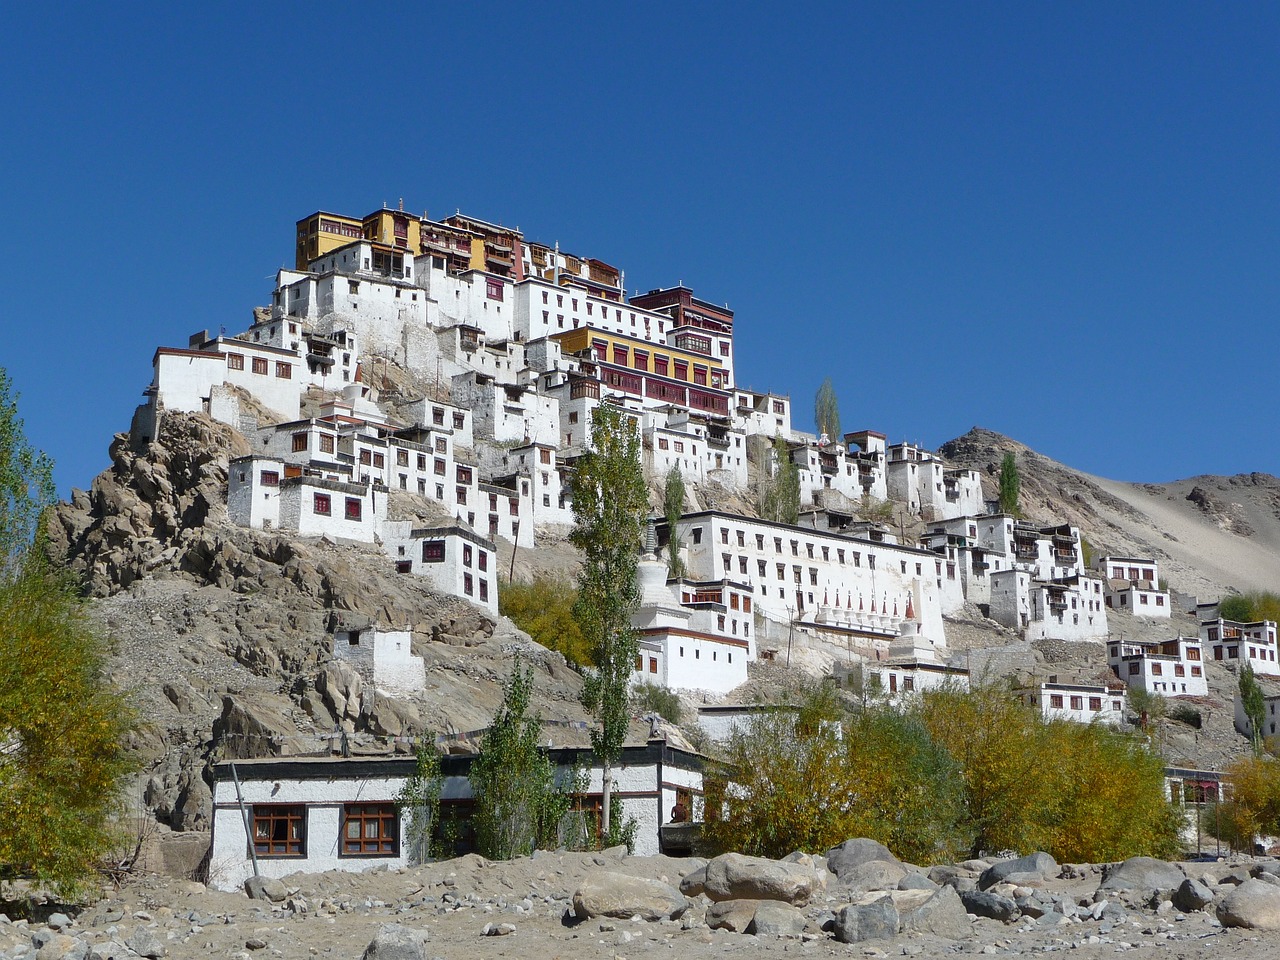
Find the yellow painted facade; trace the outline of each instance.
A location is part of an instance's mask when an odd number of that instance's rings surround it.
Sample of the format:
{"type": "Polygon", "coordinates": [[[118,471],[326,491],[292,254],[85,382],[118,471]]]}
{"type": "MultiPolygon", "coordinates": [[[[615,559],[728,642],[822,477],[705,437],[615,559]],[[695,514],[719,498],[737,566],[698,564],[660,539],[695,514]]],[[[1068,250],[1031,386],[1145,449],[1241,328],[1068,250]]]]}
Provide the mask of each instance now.
{"type": "Polygon", "coordinates": [[[475,270],[486,270],[486,250],[485,239],[478,237],[472,237],[470,242],[471,244],[471,250],[470,269],[475,270]]]}
{"type": "Polygon", "coordinates": [[[415,256],[422,252],[421,241],[421,223],[418,217],[397,210],[381,209],[368,215],[363,222],[364,235],[366,239],[405,250],[415,256]],[[397,219],[402,222],[404,237],[397,237],[395,228],[397,219]]]}
{"type": "Polygon", "coordinates": [[[297,221],[296,269],[305,270],[310,262],[323,256],[335,249],[359,239],[363,236],[363,221],[348,217],[319,211],[312,215],[297,221]]]}
{"type": "Polygon", "coordinates": [[[627,367],[642,375],[658,375],[694,386],[723,389],[726,382],[724,367],[709,356],[675,349],[663,344],[642,340],[587,327],[580,328],[551,335],[560,343],[565,354],[577,354],[590,349],[597,343],[605,343],[605,362],[627,367]],[[636,366],[636,349],[647,355],[646,368],[636,366]],[[695,379],[697,367],[707,371],[706,383],[698,384],[695,379]],[[616,360],[618,348],[626,348],[626,364],[619,364],[616,360]],[[667,361],[665,374],[660,368],[662,359],[667,361]],[[678,364],[683,365],[683,376],[679,376],[678,364]]]}

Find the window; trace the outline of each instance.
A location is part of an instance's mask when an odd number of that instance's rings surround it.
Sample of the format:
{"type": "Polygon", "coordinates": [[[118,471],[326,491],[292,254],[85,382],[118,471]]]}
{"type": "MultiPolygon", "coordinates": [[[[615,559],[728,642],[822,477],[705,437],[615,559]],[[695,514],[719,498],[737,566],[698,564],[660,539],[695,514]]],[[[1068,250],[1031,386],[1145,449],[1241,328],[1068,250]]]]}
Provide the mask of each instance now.
{"type": "Polygon", "coordinates": [[[341,856],[397,856],[399,852],[398,833],[399,818],[394,803],[378,803],[374,804],[344,804],[342,835],[341,856]]]}
{"type": "Polygon", "coordinates": [[[435,475],[440,476],[444,476],[446,473],[446,463],[444,459],[439,458],[435,458],[433,467],[435,475]]]}
{"type": "Polygon", "coordinates": [[[477,554],[477,566],[480,571],[487,571],[487,565],[488,567],[487,559],[488,555],[486,551],[480,550],[477,554]]]}
{"type": "Polygon", "coordinates": [[[322,433],[319,437],[319,448],[321,452],[331,454],[335,452],[335,436],[322,433]]]}
{"type": "Polygon", "coordinates": [[[275,366],[275,374],[276,378],[285,379],[291,379],[291,374],[292,364],[285,362],[277,362],[275,366]]]}
{"type": "Polygon", "coordinates": [[[486,295],[488,299],[494,300],[499,302],[503,301],[503,285],[500,280],[492,279],[487,279],[486,284],[486,295]]]}
{"type": "Polygon", "coordinates": [[[417,471],[425,471],[427,459],[424,454],[418,454],[416,460],[417,471]]]}
{"type": "Polygon", "coordinates": [[[652,674],[656,674],[658,671],[658,659],[655,657],[649,657],[649,672],[652,674]]]}
{"type": "Polygon", "coordinates": [[[443,562],[445,558],[445,545],[444,541],[424,541],[422,545],[422,560],[425,562],[443,562]]]}
{"type": "Polygon", "coordinates": [[[313,512],[318,515],[327,516],[331,515],[331,500],[329,495],[316,493],[313,500],[313,512]]]}
{"type": "Polygon", "coordinates": [[[1061,709],[1063,706],[1063,697],[1060,695],[1054,694],[1050,696],[1050,708],[1061,709]]]}
{"type": "Polygon", "coordinates": [[[1083,698],[1080,696],[1072,696],[1070,700],[1071,704],[1071,709],[1075,710],[1079,710],[1083,709],[1083,698]]]}
{"type": "Polygon", "coordinates": [[[296,433],[292,435],[292,452],[302,452],[307,450],[308,446],[308,435],[305,433],[296,433]]]}
{"type": "Polygon", "coordinates": [[[244,370],[244,355],[236,353],[228,353],[226,356],[227,365],[228,369],[235,370],[244,370]]]}
{"type": "Polygon", "coordinates": [[[407,450],[403,449],[396,449],[396,460],[398,466],[407,466],[409,463],[409,455],[407,450]]]}
{"type": "Polygon", "coordinates": [[[468,596],[473,595],[474,589],[472,574],[468,573],[464,575],[464,593],[468,596]]]}
{"type": "Polygon", "coordinates": [[[432,408],[432,414],[433,424],[443,426],[444,422],[444,410],[441,408],[432,408]]]}
{"type": "Polygon", "coordinates": [[[264,804],[254,804],[252,808],[254,853],[259,857],[304,857],[306,853],[306,811],[304,805],[264,804]]]}
{"type": "Polygon", "coordinates": [[[359,460],[362,465],[369,465],[372,461],[372,455],[370,450],[366,449],[361,449],[359,456],[359,460]]]}
{"type": "Polygon", "coordinates": [[[469,567],[472,565],[473,551],[471,545],[464,545],[463,550],[463,565],[469,567]]]}
{"type": "Polygon", "coordinates": [[[252,363],[252,373],[259,375],[266,375],[268,372],[268,361],[264,358],[253,358],[252,363]]]}
{"type": "Polygon", "coordinates": [[[375,453],[373,456],[373,466],[378,469],[382,469],[385,464],[385,456],[380,453],[375,453]]]}
{"type": "Polygon", "coordinates": [[[345,516],[347,520],[359,521],[362,517],[362,501],[358,498],[349,497],[345,499],[345,516]]]}
{"type": "Polygon", "coordinates": [[[261,485],[274,487],[279,485],[280,479],[280,474],[276,471],[263,471],[261,474],[261,485]]]}

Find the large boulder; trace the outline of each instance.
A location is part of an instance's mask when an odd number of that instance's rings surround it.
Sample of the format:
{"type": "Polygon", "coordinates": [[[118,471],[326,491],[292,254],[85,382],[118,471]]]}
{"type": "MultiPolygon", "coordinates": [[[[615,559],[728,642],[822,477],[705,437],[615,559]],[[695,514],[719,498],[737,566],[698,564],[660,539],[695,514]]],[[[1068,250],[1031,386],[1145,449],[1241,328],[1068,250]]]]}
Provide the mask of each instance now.
{"type": "Polygon", "coordinates": [[[837,915],[834,927],[835,938],[842,943],[856,943],[873,939],[888,939],[896,936],[899,929],[900,917],[892,899],[887,896],[869,903],[848,905],[842,908],[837,915]]]}
{"type": "Polygon", "coordinates": [[[1127,891],[1142,895],[1163,891],[1171,893],[1181,886],[1186,877],[1180,866],[1169,862],[1149,857],[1134,857],[1117,864],[1111,864],[1104,867],[1101,881],[1098,889],[1100,893],[1127,891]]]}
{"type": "Polygon", "coordinates": [[[679,887],[682,894],[690,898],[698,896],[704,892],[707,870],[707,866],[703,865],[682,878],[679,887]]]}
{"type": "MultiPolygon", "coordinates": [[[[900,899],[899,907],[901,930],[905,933],[926,934],[947,939],[960,939],[969,935],[972,929],[972,922],[956,891],[947,885],[932,894],[922,903],[913,909],[902,909],[907,905],[900,899]]],[[[918,894],[924,891],[909,891],[910,894],[918,894]]]]}
{"type": "Polygon", "coordinates": [[[754,916],[746,929],[747,933],[759,936],[797,937],[803,934],[806,926],[805,916],[800,910],[788,904],[777,901],[764,900],[758,903],[754,916]]]}
{"type": "Polygon", "coordinates": [[[1255,879],[1250,879],[1238,886],[1222,900],[1217,909],[1217,917],[1224,926],[1245,928],[1271,932],[1280,930],[1280,887],[1255,879]]]}
{"type": "Polygon", "coordinates": [[[1191,912],[1202,910],[1213,903],[1214,899],[1213,891],[1200,880],[1186,878],[1173,895],[1173,902],[1175,907],[1184,912],[1191,912]]]}
{"type": "Polygon", "coordinates": [[[978,881],[978,889],[985,890],[998,883],[1005,882],[1026,886],[1034,886],[1057,877],[1060,869],[1056,860],[1048,854],[1041,851],[1015,859],[998,861],[982,872],[978,881]]]}
{"type": "Polygon", "coordinates": [[[363,953],[362,960],[427,960],[426,944],[428,937],[427,931],[414,929],[400,924],[391,923],[382,925],[363,953]]]}
{"type": "Polygon", "coordinates": [[[275,878],[260,876],[251,876],[244,881],[244,891],[251,899],[275,902],[281,902],[285,900],[288,894],[287,889],[281,880],[275,878]]]}
{"type": "Polygon", "coordinates": [[[827,869],[843,880],[844,873],[863,864],[874,861],[884,861],[892,863],[901,862],[884,844],[865,838],[853,838],[845,841],[826,852],[827,869]]]}
{"type": "Polygon", "coordinates": [[[988,891],[959,891],[960,899],[965,909],[969,914],[983,918],[992,919],[1007,923],[1012,922],[1020,917],[1020,909],[1013,900],[988,891]]]}
{"type": "Polygon", "coordinates": [[[707,864],[704,892],[713,901],[736,899],[776,900],[799,906],[807,904],[820,883],[813,870],[803,865],[747,856],[735,853],[728,853],[716,857],[707,864]]]}
{"type": "Polygon", "coordinates": [[[689,906],[688,900],[675,888],[661,881],[635,877],[607,871],[601,871],[587,875],[573,897],[574,911],[578,918],[585,919],[603,916],[621,919],[637,916],[650,921],[679,918],[689,906]]]}
{"type": "Polygon", "coordinates": [[[854,893],[897,889],[900,883],[906,876],[909,871],[901,863],[882,860],[867,861],[852,868],[845,868],[844,872],[839,878],[839,886],[842,890],[854,893]]]}
{"type": "Polygon", "coordinates": [[[711,904],[707,909],[705,918],[707,926],[711,929],[725,929],[732,932],[745,933],[752,922],[762,901],[750,899],[725,900],[711,904]]]}

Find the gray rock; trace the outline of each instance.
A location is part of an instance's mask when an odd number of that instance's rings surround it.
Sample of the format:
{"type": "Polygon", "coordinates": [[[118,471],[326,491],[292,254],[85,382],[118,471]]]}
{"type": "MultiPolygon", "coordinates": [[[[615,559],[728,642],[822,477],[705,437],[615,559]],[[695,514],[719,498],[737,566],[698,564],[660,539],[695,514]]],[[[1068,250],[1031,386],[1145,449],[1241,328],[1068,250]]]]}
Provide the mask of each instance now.
{"type": "Polygon", "coordinates": [[[427,945],[428,931],[415,929],[399,924],[383,924],[363,952],[362,960],[428,960],[427,945]]]}
{"type": "Polygon", "coordinates": [[[1280,877],[1273,873],[1267,872],[1256,872],[1256,879],[1263,882],[1269,883],[1276,886],[1280,886],[1280,877]]]}
{"type": "Polygon", "coordinates": [[[688,900],[675,888],[660,881],[634,877],[606,871],[599,871],[587,876],[573,896],[574,913],[581,919],[605,916],[621,919],[639,916],[648,921],[679,918],[689,906],[688,900]]]}
{"type": "Polygon", "coordinates": [[[880,860],[866,862],[850,868],[846,867],[839,877],[839,885],[842,890],[854,893],[874,891],[886,891],[896,889],[907,874],[906,868],[900,863],[880,860]]]}
{"type": "Polygon", "coordinates": [[[928,877],[920,873],[914,871],[910,871],[899,881],[897,889],[902,890],[935,890],[939,888],[940,884],[936,883],[928,877]]]}
{"type": "Polygon", "coordinates": [[[517,928],[514,923],[492,923],[486,924],[482,931],[482,936],[507,936],[515,933],[517,928]]]}
{"type": "Polygon", "coordinates": [[[943,886],[920,906],[908,912],[902,912],[900,919],[902,932],[926,934],[947,939],[960,939],[969,935],[972,929],[972,923],[958,893],[950,887],[943,886]]]}
{"type": "Polygon", "coordinates": [[[1280,888],[1252,878],[1237,887],[1226,896],[1217,907],[1217,918],[1224,926],[1239,927],[1264,931],[1280,931],[1280,888]]]}
{"type": "Polygon", "coordinates": [[[253,951],[261,950],[267,948],[267,942],[259,937],[253,937],[246,940],[245,945],[246,949],[253,951]]]}
{"type": "Polygon", "coordinates": [[[60,931],[71,925],[71,920],[65,913],[59,912],[53,912],[48,919],[48,926],[56,930],[60,931]]]}
{"type": "Polygon", "coordinates": [[[888,848],[876,841],[864,838],[848,839],[827,851],[826,856],[828,870],[842,878],[845,872],[865,863],[873,861],[885,861],[893,863],[901,862],[888,848]]]}
{"type": "Polygon", "coordinates": [[[1280,861],[1274,860],[1268,860],[1259,863],[1254,866],[1252,873],[1255,878],[1261,878],[1263,874],[1267,874],[1275,876],[1280,876],[1280,861]]]}
{"type": "Polygon", "coordinates": [[[1191,912],[1201,910],[1213,903],[1214,898],[1212,890],[1200,881],[1188,878],[1178,888],[1173,897],[1173,903],[1180,910],[1184,912],[1191,912]]]}
{"type": "Polygon", "coordinates": [[[981,873],[978,882],[979,889],[986,890],[997,883],[1004,882],[1023,884],[1038,882],[1055,878],[1060,869],[1056,860],[1050,854],[1038,852],[1026,856],[1010,860],[1004,860],[993,864],[981,873]]]}
{"type": "Polygon", "coordinates": [[[679,887],[681,893],[690,898],[698,896],[704,892],[707,869],[705,864],[687,875],[681,881],[679,887]]]}
{"type": "Polygon", "coordinates": [[[1219,884],[1239,885],[1251,878],[1251,872],[1248,866],[1241,865],[1233,868],[1226,872],[1218,881],[1219,884]]]}
{"type": "Polygon", "coordinates": [[[938,886],[946,885],[953,879],[960,877],[970,877],[971,873],[963,868],[954,865],[943,864],[930,867],[925,875],[938,886]]]}
{"type": "Polygon", "coordinates": [[[777,900],[800,906],[804,906],[819,887],[819,879],[813,870],[797,864],[727,853],[708,862],[704,893],[712,900],[744,899],[777,900]]]}
{"type": "Polygon", "coordinates": [[[837,914],[833,930],[836,939],[843,943],[856,943],[873,939],[887,939],[895,937],[899,932],[900,918],[891,898],[885,897],[868,904],[851,904],[842,908],[837,914]]]}
{"type": "Polygon", "coordinates": [[[991,892],[977,890],[958,894],[967,913],[977,916],[1006,923],[1015,921],[1020,916],[1020,909],[1014,901],[991,892]]]}
{"type": "Polygon", "coordinates": [[[156,960],[166,955],[166,951],[148,927],[138,926],[125,941],[126,945],[135,953],[150,960],[156,960]]]}
{"type": "Polygon", "coordinates": [[[281,880],[268,877],[257,876],[248,878],[244,881],[244,890],[251,899],[260,900],[266,900],[272,902],[283,902],[287,896],[287,889],[281,880]]]}
{"type": "MultiPolygon", "coordinates": [[[[1015,904],[1022,915],[1036,920],[1046,912],[1046,906],[1041,902],[1032,897],[1024,897],[1016,899],[1015,904]]],[[[962,892],[962,902],[965,895],[962,892]]]]}
{"type": "Polygon", "coordinates": [[[1105,866],[1098,890],[1102,892],[1119,891],[1133,891],[1141,893],[1178,890],[1186,876],[1181,868],[1175,864],[1149,857],[1133,857],[1121,863],[1105,866]]]}
{"type": "Polygon", "coordinates": [[[797,937],[803,934],[806,926],[805,916],[800,910],[788,904],[777,901],[760,901],[755,911],[754,917],[746,929],[747,933],[759,936],[797,937]]]}
{"type": "Polygon", "coordinates": [[[83,940],[62,934],[56,934],[52,939],[39,949],[35,955],[36,960],[87,960],[89,952],[89,944],[83,940]]]}
{"type": "Polygon", "coordinates": [[[751,924],[762,901],[751,899],[738,899],[711,903],[706,912],[706,924],[711,929],[723,929],[739,933],[745,933],[751,924]]]}

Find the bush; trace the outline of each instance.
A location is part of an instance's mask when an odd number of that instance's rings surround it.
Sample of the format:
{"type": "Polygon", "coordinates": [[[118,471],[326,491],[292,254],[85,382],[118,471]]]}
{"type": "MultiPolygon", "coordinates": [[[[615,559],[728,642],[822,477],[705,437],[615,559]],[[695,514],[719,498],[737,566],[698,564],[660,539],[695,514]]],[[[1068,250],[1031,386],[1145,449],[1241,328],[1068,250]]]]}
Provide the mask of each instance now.
{"type": "Polygon", "coordinates": [[[1170,709],[1168,715],[1170,719],[1187,725],[1197,729],[1201,729],[1203,721],[1201,712],[1188,704],[1177,704],[1170,709]]]}
{"type": "Polygon", "coordinates": [[[678,694],[668,688],[648,683],[640,683],[633,688],[631,695],[634,708],[640,713],[656,713],[669,722],[677,725],[681,722],[683,707],[678,694]]]}
{"type": "Polygon", "coordinates": [[[541,645],[561,653],[574,667],[591,666],[590,651],[572,611],[579,591],[566,579],[547,575],[537,575],[532,583],[507,582],[502,584],[499,593],[499,610],[541,645]]]}

